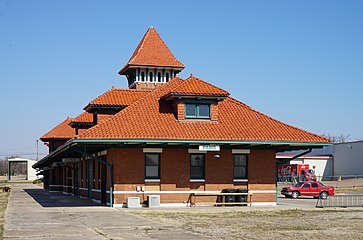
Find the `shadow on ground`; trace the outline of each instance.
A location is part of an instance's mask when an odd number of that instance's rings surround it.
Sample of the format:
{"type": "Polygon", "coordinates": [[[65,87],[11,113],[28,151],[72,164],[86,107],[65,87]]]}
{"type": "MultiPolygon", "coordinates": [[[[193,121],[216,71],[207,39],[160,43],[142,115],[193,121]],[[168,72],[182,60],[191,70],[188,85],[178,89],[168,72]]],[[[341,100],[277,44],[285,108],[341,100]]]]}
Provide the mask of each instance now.
{"type": "Polygon", "coordinates": [[[76,207],[103,206],[99,204],[92,201],[88,199],[82,199],[77,196],[73,196],[62,194],[64,193],[56,192],[49,192],[45,190],[39,189],[24,189],[25,192],[29,195],[38,203],[42,206],[45,207],[76,207]]]}

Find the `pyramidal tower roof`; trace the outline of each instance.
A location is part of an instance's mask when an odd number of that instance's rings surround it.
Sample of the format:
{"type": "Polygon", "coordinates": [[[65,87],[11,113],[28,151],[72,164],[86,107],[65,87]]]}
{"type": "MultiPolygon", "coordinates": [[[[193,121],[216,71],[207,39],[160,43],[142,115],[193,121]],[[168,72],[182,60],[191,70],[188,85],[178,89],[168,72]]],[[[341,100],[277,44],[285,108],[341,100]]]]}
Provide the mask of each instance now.
{"type": "Polygon", "coordinates": [[[145,66],[162,67],[170,67],[183,69],[186,66],[177,59],[175,57],[157,32],[154,27],[151,26],[147,31],[128,62],[119,72],[120,75],[124,73],[129,67],[145,66]]]}

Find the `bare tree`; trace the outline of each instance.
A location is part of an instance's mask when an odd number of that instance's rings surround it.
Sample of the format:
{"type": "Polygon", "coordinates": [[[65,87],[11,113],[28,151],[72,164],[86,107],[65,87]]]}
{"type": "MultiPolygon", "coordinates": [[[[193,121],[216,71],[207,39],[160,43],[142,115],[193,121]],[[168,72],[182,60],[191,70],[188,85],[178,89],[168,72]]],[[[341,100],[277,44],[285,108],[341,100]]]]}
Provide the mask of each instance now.
{"type": "Polygon", "coordinates": [[[8,173],[8,160],[0,160],[0,176],[6,176],[8,173]]]}
{"type": "Polygon", "coordinates": [[[343,143],[348,141],[350,137],[350,134],[341,134],[338,136],[334,136],[330,134],[322,134],[322,136],[329,139],[334,143],[343,143]]]}

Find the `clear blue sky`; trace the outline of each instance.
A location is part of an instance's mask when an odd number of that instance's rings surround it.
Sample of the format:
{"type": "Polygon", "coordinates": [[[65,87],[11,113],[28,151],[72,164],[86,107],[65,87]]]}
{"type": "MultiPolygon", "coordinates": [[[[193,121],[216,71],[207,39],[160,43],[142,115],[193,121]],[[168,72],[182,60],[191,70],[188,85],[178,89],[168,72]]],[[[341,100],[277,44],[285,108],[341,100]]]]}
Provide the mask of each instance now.
{"type": "MultiPolygon", "coordinates": [[[[69,116],[74,117],[81,113],[84,106],[91,100],[112,87],[127,87],[125,77],[116,74],[124,66],[149,26],[154,26],[176,57],[187,66],[179,76],[186,78],[191,73],[230,92],[232,96],[260,111],[286,123],[319,134],[351,134],[350,139],[363,139],[363,93],[363,1],[270,1],[74,1],[32,1],[0,0],[0,159],[12,154],[25,154],[35,158],[35,140],[69,116]]],[[[47,150],[43,145],[39,151],[45,154],[47,150]]]]}

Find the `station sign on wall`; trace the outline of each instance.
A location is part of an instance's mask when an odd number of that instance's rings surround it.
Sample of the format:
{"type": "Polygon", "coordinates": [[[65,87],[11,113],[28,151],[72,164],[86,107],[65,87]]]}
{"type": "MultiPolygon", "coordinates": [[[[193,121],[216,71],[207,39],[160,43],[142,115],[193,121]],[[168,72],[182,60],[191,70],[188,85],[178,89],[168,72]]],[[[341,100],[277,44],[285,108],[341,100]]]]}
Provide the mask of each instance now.
{"type": "Polygon", "coordinates": [[[218,145],[199,145],[199,151],[220,151],[220,146],[218,145]]]}

